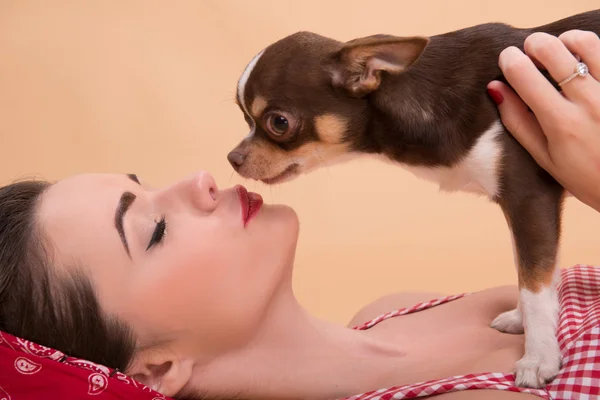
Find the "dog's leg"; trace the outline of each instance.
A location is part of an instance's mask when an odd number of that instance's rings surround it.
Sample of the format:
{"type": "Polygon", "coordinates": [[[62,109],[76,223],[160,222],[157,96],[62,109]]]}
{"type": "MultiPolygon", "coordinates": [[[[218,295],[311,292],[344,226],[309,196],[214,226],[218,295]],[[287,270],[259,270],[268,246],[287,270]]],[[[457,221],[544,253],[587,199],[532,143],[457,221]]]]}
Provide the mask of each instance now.
{"type": "Polygon", "coordinates": [[[560,221],[563,197],[562,189],[550,180],[540,179],[538,174],[537,180],[530,181],[528,186],[520,184],[514,187],[507,185],[500,202],[512,234],[520,293],[518,307],[498,316],[491,325],[495,328],[506,333],[525,333],[525,353],[515,366],[516,382],[517,386],[538,388],[543,386],[557,375],[561,366],[561,355],[556,335],[559,310],[557,291],[559,271],[557,264],[557,257],[560,235],[560,221]]]}
{"type": "MultiPolygon", "coordinates": [[[[518,334],[524,334],[524,329],[520,304],[518,303],[515,309],[502,313],[491,322],[491,327],[503,333],[518,334]]],[[[513,254],[517,275],[519,272],[518,264],[519,266],[517,251],[510,221],[507,216],[506,220],[510,229],[513,254]]]]}
{"type": "Polygon", "coordinates": [[[496,317],[492,323],[491,327],[499,331],[504,333],[515,334],[524,334],[523,318],[520,306],[518,303],[517,308],[512,310],[504,312],[496,317]]]}

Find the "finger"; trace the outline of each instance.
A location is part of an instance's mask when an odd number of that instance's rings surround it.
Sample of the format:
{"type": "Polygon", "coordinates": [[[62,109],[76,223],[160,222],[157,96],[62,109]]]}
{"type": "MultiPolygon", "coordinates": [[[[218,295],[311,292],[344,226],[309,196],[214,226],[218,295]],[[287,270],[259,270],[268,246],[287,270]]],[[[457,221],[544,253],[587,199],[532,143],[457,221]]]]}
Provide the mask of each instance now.
{"type": "Polygon", "coordinates": [[[499,60],[499,66],[508,82],[517,93],[538,117],[542,117],[551,118],[557,114],[560,114],[561,108],[566,107],[568,102],[541,73],[536,67],[529,57],[516,47],[512,46],[505,49],[500,53],[499,60]]]}
{"type": "Polygon", "coordinates": [[[500,93],[503,100],[498,106],[502,122],[509,131],[517,140],[533,157],[539,165],[546,169],[552,166],[551,158],[548,152],[548,148],[547,139],[534,114],[529,111],[527,106],[519,97],[516,93],[503,83],[498,81],[493,81],[488,84],[488,90],[496,91],[500,93]]]}
{"type": "Polygon", "coordinates": [[[590,73],[595,79],[596,81],[600,81],[600,39],[596,33],[590,31],[573,30],[560,34],[559,38],[564,44],[570,52],[580,57],[582,61],[588,65],[590,73]]]}
{"type": "MultiPolygon", "coordinates": [[[[554,36],[543,32],[536,32],[527,37],[524,44],[524,49],[527,54],[533,57],[542,64],[554,79],[559,83],[568,78],[574,73],[578,61],[561,40],[554,36]]],[[[592,83],[597,83],[590,75],[582,77],[578,76],[574,79],[565,84],[561,88],[567,98],[574,101],[585,100],[589,95],[592,83]]]]}

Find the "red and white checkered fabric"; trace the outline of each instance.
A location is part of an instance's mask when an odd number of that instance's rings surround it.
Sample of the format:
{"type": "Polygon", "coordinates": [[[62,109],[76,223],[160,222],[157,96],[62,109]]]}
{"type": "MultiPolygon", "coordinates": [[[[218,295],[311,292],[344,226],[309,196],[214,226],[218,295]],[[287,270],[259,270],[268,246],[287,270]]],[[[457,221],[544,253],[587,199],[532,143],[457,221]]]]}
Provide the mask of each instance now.
{"type": "MultiPolygon", "coordinates": [[[[559,288],[560,318],[557,333],[563,357],[563,366],[558,376],[543,389],[539,390],[516,387],[513,374],[486,372],[452,377],[403,386],[386,388],[349,397],[343,400],[384,400],[421,398],[451,392],[467,390],[488,389],[527,393],[533,394],[547,400],[569,400],[600,399],[600,266],[577,265],[562,270],[559,288]]],[[[391,318],[416,312],[455,300],[468,294],[461,294],[434,300],[385,314],[354,328],[361,330],[368,329],[380,322],[391,318]]]]}

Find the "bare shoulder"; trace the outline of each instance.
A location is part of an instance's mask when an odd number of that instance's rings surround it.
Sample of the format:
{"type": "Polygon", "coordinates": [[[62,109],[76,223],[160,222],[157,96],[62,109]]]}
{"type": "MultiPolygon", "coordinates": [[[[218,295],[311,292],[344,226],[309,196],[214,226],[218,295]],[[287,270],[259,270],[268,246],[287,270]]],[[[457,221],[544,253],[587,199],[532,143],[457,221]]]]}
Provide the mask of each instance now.
{"type": "Polygon", "coordinates": [[[542,399],[538,396],[526,393],[513,392],[487,389],[478,389],[480,390],[461,391],[448,393],[434,396],[435,400],[539,400],[542,399]]]}
{"type": "Polygon", "coordinates": [[[349,323],[348,326],[355,326],[363,323],[377,317],[382,314],[387,313],[400,308],[410,307],[416,304],[447,296],[443,294],[431,292],[403,292],[401,293],[395,293],[382,297],[360,309],[355,315],[349,323]]]}
{"type": "MultiPolygon", "coordinates": [[[[439,298],[449,296],[447,294],[432,292],[403,292],[392,294],[382,297],[360,309],[354,316],[348,324],[349,327],[354,327],[381,315],[395,310],[401,308],[410,307],[416,304],[433,300],[439,298]]],[[[516,301],[518,297],[518,289],[514,286],[502,286],[482,290],[472,294],[467,301],[475,306],[480,307],[482,301],[495,309],[493,312],[499,312],[502,310],[507,310],[516,305],[516,301]]]]}

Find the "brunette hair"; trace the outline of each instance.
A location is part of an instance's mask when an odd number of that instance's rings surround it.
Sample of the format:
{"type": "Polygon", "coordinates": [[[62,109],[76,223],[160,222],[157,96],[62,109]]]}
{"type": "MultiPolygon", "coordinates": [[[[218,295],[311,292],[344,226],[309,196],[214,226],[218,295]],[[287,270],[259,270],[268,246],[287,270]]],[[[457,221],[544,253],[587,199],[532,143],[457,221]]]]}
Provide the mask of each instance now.
{"type": "Polygon", "coordinates": [[[0,187],[0,331],[61,351],[70,356],[84,359],[123,371],[130,365],[135,349],[135,341],[131,330],[121,322],[104,314],[101,309],[89,279],[82,274],[59,272],[53,262],[51,246],[39,228],[37,221],[38,206],[41,196],[51,184],[47,181],[27,180],[0,187]]]}
{"type": "MultiPolygon", "coordinates": [[[[135,338],[131,329],[125,324],[102,311],[90,280],[83,273],[63,271],[79,271],[75,268],[57,268],[53,261],[52,244],[44,235],[38,223],[38,206],[43,194],[52,185],[49,181],[25,180],[0,187],[0,330],[17,337],[61,351],[67,355],[91,361],[124,372],[130,366],[136,349],[135,338]]],[[[182,400],[218,399],[196,391],[190,393],[179,393],[173,397],[182,400]]],[[[232,400],[231,396],[217,398],[232,400]]]]}

